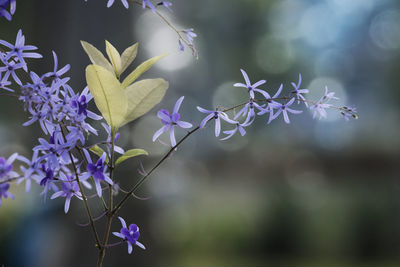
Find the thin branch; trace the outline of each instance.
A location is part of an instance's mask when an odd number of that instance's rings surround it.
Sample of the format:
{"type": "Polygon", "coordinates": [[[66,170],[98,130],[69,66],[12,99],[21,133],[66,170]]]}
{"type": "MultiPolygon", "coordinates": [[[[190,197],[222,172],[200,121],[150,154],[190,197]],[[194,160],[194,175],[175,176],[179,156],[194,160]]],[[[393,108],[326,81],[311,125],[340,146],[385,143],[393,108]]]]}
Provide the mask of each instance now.
{"type": "MultiPolygon", "coordinates": [[[[82,197],[86,211],[88,215],[91,227],[92,230],[95,238],[96,243],[96,247],[101,250],[102,248],[99,238],[90,209],[88,205],[86,196],[84,192],[83,187],[79,179],[79,177],[77,169],[75,163],[73,159],[72,154],[69,150],[68,152],[75,174],[76,178],[82,197]]],[[[66,137],[62,127],[61,129],[61,132],[65,141],[66,141],[66,137]]]]}
{"type": "MultiPolygon", "coordinates": [[[[198,126],[187,133],[175,146],[171,148],[157,164],[144,176],[138,181],[128,193],[115,207],[112,212],[113,216],[129,198],[131,196],[135,196],[134,194],[136,191],[159,166],[167,159],[168,159],[171,154],[191,135],[201,128],[198,126]]],[[[271,101],[282,100],[289,100],[293,97],[276,97],[278,98],[262,99],[254,99],[253,102],[263,103],[267,103],[271,101]]],[[[240,108],[250,102],[248,101],[244,102],[229,108],[223,109],[222,112],[226,112],[231,111],[237,108],[240,108]]],[[[302,102],[314,105],[318,103],[318,102],[308,100],[296,99],[302,102]]],[[[330,107],[338,110],[342,112],[343,108],[332,105],[330,107]]],[[[211,118],[207,123],[211,120],[215,118],[211,118]]]]}
{"type": "MultiPolygon", "coordinates": [[[[185,31],[181,30],[178,30],[176,26],[175,26],[163,15],[158,11],[154,9],[154,13],[158,15],[172,30],[176,32],[180,40],[186,44],[192,51],[192,52],[196,59],[198,59],[198,52],[196,48],[193,43],[190,43],[185,36],[185,35],[181,34],[185,31]]],[[[140,6],[142,6],[142,4],[140,1],[136,0],[129,0],[132,2],[140,6]]],[[[147,9],[151,9],[150,7],[146,6],[147,9]]]]}
{"type": "Polygon", "coordinates": [[[0,180],[0,185],[6,183],[12,182],[20,179],[23,179],[23,177],[14,177],[16,178],[11,178],[1,181],[0,180]]]}
{"type": "Polygon", "coordinates": [[[135,192],[158,167],[173,153],[175,149],[183,143],[187,138],[201,128],[198,125],[197,127],[187,133],[175,146],[171,148],[163,158],[143,177],[136,184],[129,192],[118,204],[112,211],[112,215],[114,215],[129,198],[131,195],[132,197],[135,192]]]}
{"type": "MultiPolygon", "coordinates": [[[[106,245],[107,245],[111,230],[111,226],[113,218],[113,212],[112,214],[113,204],[113,190],[112,185],[109,185],[109,204],[107,212],[107,219],[106,228],[103,241],[103,246],[99,252],[97,267],[101,267],[103,263],[106,251],[106,245]]],[[[113,180],[114,171],[115,167],[114,163],[115,159],[115,154],[114,150],[115,142],[115,130],[111,128],[111,149],[110,154],[111,152],[109,164],[110,170],[110,179],[113,180]]]]}
{"type": "MultiPolygon", "coordinates": [[[[93,218],[93,221],[96,221],[104,217],[104,215],[108,212],[106,211],[104,212],[100,215],[97,217],[93,218]]],[[[80,223],[76,223],[78,226],[85,227],[90,225],[90,221],[89,223],[82,224],[80,223]]]]}

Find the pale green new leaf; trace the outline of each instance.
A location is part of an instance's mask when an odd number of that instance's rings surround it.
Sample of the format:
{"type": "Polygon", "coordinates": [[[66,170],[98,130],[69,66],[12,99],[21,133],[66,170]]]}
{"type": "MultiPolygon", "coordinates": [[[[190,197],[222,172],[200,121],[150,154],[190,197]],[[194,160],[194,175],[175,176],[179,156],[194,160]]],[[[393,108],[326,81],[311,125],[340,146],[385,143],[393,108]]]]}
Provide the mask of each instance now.
{"type": "MultiPolygon", "coordinates": [[[[93,145],[95,146],[92,146],[89,150],[98,156],[101,157],[105,152],[102,148],[97,145],[93,145]]],[[[109,159],[108,161],[108,157],[107,156],[105,162],[108,163],[109,159]]]]}
{"type": "Polygon", "coordinates": [[[121,57],[119,53],[116,49],[111,43],[106,40],[106,52],[113,66],[115,72],[118,78],[120,76],[122,72],[121,69],[121,57]]]}
{"type": "Polygon", "coordinates": [[[129,47],[122,53],[121,58],[121,74],[126,70],[136,57],[137,56],[138,48],[138,43],[135,43],[135,44],[129,47]]]}
{"type": "Polygon", "coordinates": [[[86,69],[86,78],[89,89],[94,98],[96,105],[109,125],[112,129],[116,129],[120,127],[123,123],[127,112],[127,108],[128,104],[125,95],[125,90],[123,90],[120,83],[113,74],[109,71],[100,66],[94,65],[89,65],[86,69]]]}
{"type": "Polygon", "coordinates": [[[157,104],[161,101],[164,96],[169,85],[164,79],[159,78],[157,79],[148,79],[139,81],[126,88],[125,91],[126,98],[128,102],[128,109],[126,114],[125,119],[122,124],[123,125],[132,121],[143,115],[153,108],[157,104]]]}
{"type": "Polygon", "coordinates": [[[151,68],[154,64],[167,55],[168,54],[163,54],[163,55],[155,57],[152,58],[146,61],[141,64],[126,77],[122,83],[123,88],[125,88],[129,86],[131,84],[139,77],[145,72],[151,68]]]}
{"type": "Polygon", "coordinates": [[[116,160],[115,164],[116,166],[128,159],[134,157],[142,155],[148,155],[148,152],[142,149],[133,149],[126,151],[123,155],[116,160]]]}
{"type": "Polygon", "coordinates": [[[89,57],[90,60],[93,64],[98,65],[112,72],[114,71],[112,66],[101,52],[95,47],[89,43],[84,41],[81,41],[81,44],[84,50],[89,57]]]}

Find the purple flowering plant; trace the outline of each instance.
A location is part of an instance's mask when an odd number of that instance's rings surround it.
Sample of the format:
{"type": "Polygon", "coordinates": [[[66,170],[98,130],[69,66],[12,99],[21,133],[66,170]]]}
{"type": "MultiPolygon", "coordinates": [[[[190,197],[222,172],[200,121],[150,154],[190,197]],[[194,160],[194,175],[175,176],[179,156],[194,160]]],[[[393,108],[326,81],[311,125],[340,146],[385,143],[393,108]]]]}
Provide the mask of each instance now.
{"type": "MultiPolygon", "coordinates": [[[[198,106],[197,111],[204,114],[204,118],[196,125],[182,120],[182,115],[179,111],[184,99],[183,95],[177,100],[171,113],[168,109],[160,109],[157,114],[161,128],[155,131],[152,140],[156,141],[162,134],[168,133],[170,141],[170,149],[148,172],[142,171],[140,180],[127,191],[121,191],[119,196],[114,195],[119,188],[115,173],[119,164],[134,157],[148,154],[145,150],[136,148],[126,150],[116,145],[120,135],[118,129],[151,111],[164,97],[169,86],[168,82],[161,78],[139,80],[138,78],[166,55],[156,56],[142,63],[127,75],[123,74],[134,61],[138,52],[138,44],[133,44],[120,54],[110,42],[106,41],[106,49],[107,59],[101,51],[85,41],[80,42],[91,62],[85,71],[87,84],[80,93],[74,90],[68,83],[70,78],[67,76],[70,65],[59,67],[57,53],[52,53],[54,64],[49,72],[40,75],[30,69],[26,59],[37,59],[43,56],[35,51],[39,48],[32,45],[25,45],[25,37],[19,29],[14,45],[4,40],[0,40],[0,92],[7,95],[11,94],[21,101],[27,116],[27,121],[22,124],[25,128],[38,122],[43,133],[34,147],[31,158],[14,153],[7,158],[0,157],[0,207],[4,199],[14,197],[10,190],[13,181],[17,184],[25,182],[25,191],[30,193],[32,182],[42,187],[42,195],[51,199],[65,198],[64,213],[68,212],[73,198],[81,202],[85,209],[96,248],[99,252],[97,266],[102,266],[107,248],[127,242],[129,255],[135,246],[145,249],[144,245],[138,241],[140,237],[139,227],[135,224],[127,225],[124,219],[119,216],[122,227],[119,232],[111,232],[114,227],[113,222],[126,202],[135,196],[135,193],[157,168],[168,159],[189,136],[213,123],[216,137],[226,140],[237,134],[244,136],[247,128],[264,115],[268,113],[268,118],[262,120],[268,124],[282,116],[284,121],[289,124],[291,116],[302,113],[301,107],[311,109],[314,119],[318,114],[321,119],[327,116],[326,109],[337,109],[346,120],[357,117],[355,108],[336,106],[330,102],[338,99],[326,87],[323,96],[317,101],[308,100],[305,96],[309,91],[301,88],[302,77],[292,84],[293,89],[283,95],[283,84],[273,93],[262,88],[266,83],[266,79],[252,83],[245,70],[240,69],[244,82],[234,83],[232,90],[247,90],[248,98],[232,107],[226,108],[206,109],[198,106]],[[88,203],[89,194],[95,190],[94,196],[104,205],[104,212],[99,216],[95,216],[88,203]],[[97,143],[89,143],[89,135],[98,135],[100,131],[106,133],[107,139],[97,143]],[[110,233],[123,240],[114,244],[110,243],[110,233]],[[98,225],[102,221],[105,225],[104,235],[101,239],[98,225]],[[176,141],[175,130],[186,131],[182,138],[176,141]],[[97,107],[97,111],[88,110],[89,104],[93,99],[97,107]],[[93,121],[102,121],[103,129],[95,129],[93,121]],[[18,172],[13,166],[17,162],[20,167],[18,172]]],[[[184,50],[186,44],[197,58],[198,53],[194,46],[195,33],[192,28],[180,30],[168,22],[169,26],[178,34],[179,49],[184,50]]],[[[120,0],[125,7],[129,9],[129,2],[150,9],[157,15],[167,21],[157,9],[166,8],[171,11],[172,2],[164,1],[156,3],[149,0],[137,1],[120,0]]],[[[16,0],[0,0],[0,16],[10,20],[15,11],[16,0]]],[[[111,7],[115,1],[108,0],[107,7],[111,7]]]]}

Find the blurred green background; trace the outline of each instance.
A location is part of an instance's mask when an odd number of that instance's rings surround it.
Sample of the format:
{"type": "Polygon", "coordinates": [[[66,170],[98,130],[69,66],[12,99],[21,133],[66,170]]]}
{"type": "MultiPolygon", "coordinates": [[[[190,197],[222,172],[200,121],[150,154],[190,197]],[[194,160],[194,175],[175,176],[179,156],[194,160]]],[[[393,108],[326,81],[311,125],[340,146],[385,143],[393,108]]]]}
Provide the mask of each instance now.
{"type": "MultiPolygon", "coordinates": [[[[152,197],[146,201],[132,200],[120,212],[127,222],[139,224],[141,231],[141,242],[147,246],[146,252],[135,248],[133,255],[128,255],[126,245],[109,249],[104,266],[210,267],[263,266],[400,266],[400,93],[399,87],[400,53],[400,3],[395,0],[210,0],[195,1],[174,0],[174,14],[164,13],[182,29],[193,27],[198,36],[195,41],[200,52],[199,60],[194,60],[189,51],[179,53],[176,35],[154,14],[133,5],[127,11],[118,0],[111,9],[106,9],[106,0],[38,1],[19,0],[13,22],[0,21],[0,39],[12,41],[21,27],[29,44],[37,45],[44,56],[43,60],[30,61],[32,70],[42,74],[53,68],[51,49],[59,55],[60,64],[71,64],[71,86],[80,92],[85,87],[84,70],[89,61],[80,46],[79,40],[85,40],[104,50],[104,38],[113,43],[120,51],[135,42],[141,42],[137,63],[167,51],[170,55],[149,72],[145,77],[163,77],[170,82],[170,88],[163,102],[143,118],[121,129],[120,145],[126,148],[139,147],[150,151],[150,157],[141,159],[147,170],[168,150],[162,144],[151,142],[151,136],[161,125],[155,114],[160,107],[171,109],[179,96],[186,96],[181,111],[184,120],[198,123],[203,116],[194,107],[212,108],[240,103],[247,93],[231,85],[242,80],[239,69],[244,67],[253,81],[268,79],[265,89],[274,93],[282,82],[289,91],[290,81],[297,81],[298,73],[303,74],[303,88],[310,88],[310,99],[319,100],[325,84],[341,98],[337,105],[357,106],[360,120],[346,122],[335,112],[331,112],[327,120],[313,120],[310,112],[292,118],[292,124],[287,125],[280,119],[267,126],[267,118],[258,119],[245,137],[236,137],[223,142],[214,137],[212,126],[195,134],[152,176],[138,194],[143,197],[152,197]]],[[[82,204],[74,199],[68,216],[63,213],[63,200],[44,201],[37,185],[29,195],[25,195],[23,186],[12,188],[17,200],[5,200],[0,208],[0,263],[7,267],[93,266],[97,258],[90,229],[75,225],[87,220],[82,204]]],[[[22,127],[22,123],[28,120],[21,104],[14,99],[1,96],[0,101],[0,155],[7,157],[15,151],[28,156],[40,133],[38,126],[22,127]]],[[[139,177],[137,170],[139,162],[124,163],[118,174],[122,188],[129,188],[139,177]]],[[[102,207],[93,199],[90,204],[96,214],[102,213],[102,207]]],[[[119,221],[114,221],[113,232],[120,229],[119,221]]]]}

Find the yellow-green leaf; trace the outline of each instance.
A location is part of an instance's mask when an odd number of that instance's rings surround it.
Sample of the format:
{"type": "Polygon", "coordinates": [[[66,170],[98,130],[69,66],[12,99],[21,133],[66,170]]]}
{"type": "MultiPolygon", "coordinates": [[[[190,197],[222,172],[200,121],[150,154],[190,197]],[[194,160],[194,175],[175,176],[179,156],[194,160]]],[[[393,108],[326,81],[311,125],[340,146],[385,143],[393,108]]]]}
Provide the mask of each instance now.
{"type": "Polygon", "coordinates": [[[117,77],[119,77],[121,73],[121,57],[119,53],[113,45],[106,40],[106,52],[112,64],[117,77]]]}
{"type": "Polygon", "coordinates": [[[155,57],[152,58],[146,61],[141,64],[126,77],[122,83],[123,88],[125,88],[129,86],[131,84],[139,77],[145,72],[151,68],[154,64],[167,55],[168,54],[163,54],[163,55],[155,57]]]}
{"type": "Polygon", "coordinates": [[[128,102],[128,109],[126,114],[125,119],[122,124],[123,125],[132,121],[145,114],[157,104],[161,101],[164,96],[169,85],[164,79],[159,78],[157,79],[148,79],[139,81],[126,88],[125,91],[126,98],[128,102]]]}
{"type": "Polygon", "coordinates": [[[100,66],[94,65],[89,65],[86,69],[86,78],[89,89],[94,98],[96,105],[109,125],[110,125],[112,129],[116,129],[120,127],[124,121],[127,111],[127,100],[125,97],[125,90],[123,90],[120,83],[113,74],[109,71],[100,66]]]}
{"type": "Polygon", "coordinates": [[[113,72],[114,71],[112,66],[101,52],[95,47],[89,43],[84,41],[81,41],[81,44],[84,50],[89,57],[90,60],[93,64],[98,65],[108,70],[113,72]]]}
{"type": "MultiPolygon", "coordinates": [[[[92,146],[89,150],[95,154],[100,157],[105,153],[105,151],[97,145],[93,145],[95,146],[92,146]]],[[[109,159],[108,161],[108,156],[107,156],[105,162],[108,163],[109,159]]]]}
{"type": "Polygon", "coordinates": [[[135,157],[141,155],[148,155],[148,152],[142,149],[133,149],[126,151],[123,155],[116,160],[115,164],[116,166],[118,165],[124,161],[130,158],[135,157]]]}
{"type": "Polygon", "coordinates": [[[121,74],[126,70],[136,57],[137,56],[138,48],[138,43],[135,43],[135,44],[129,47],[122,53],[121,58],[121,74]]]}

